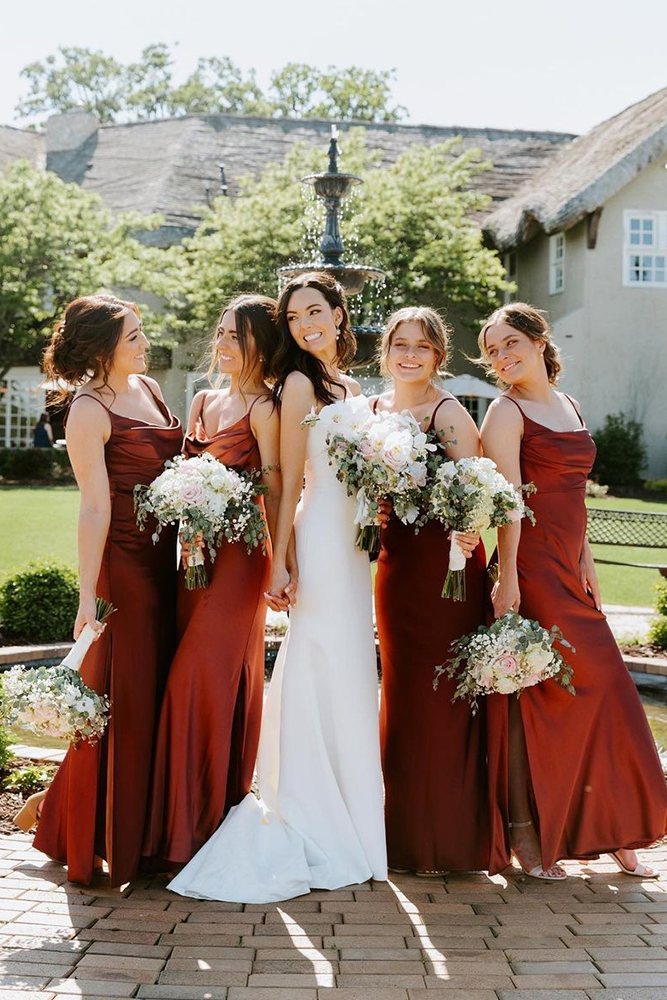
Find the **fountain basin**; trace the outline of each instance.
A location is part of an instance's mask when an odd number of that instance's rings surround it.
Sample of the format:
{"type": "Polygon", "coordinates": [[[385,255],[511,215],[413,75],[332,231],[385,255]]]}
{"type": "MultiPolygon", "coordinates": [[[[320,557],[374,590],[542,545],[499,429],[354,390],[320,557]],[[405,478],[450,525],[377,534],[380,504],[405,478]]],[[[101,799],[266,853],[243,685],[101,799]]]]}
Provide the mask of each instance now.
{"type": "Polygon", "coordinates": [[[314,185],[317,196],[324,199],[329,198],[338,198],[342,200],[347,197],[351,188],[362,183],[362,179],[355,175],[330,172],[323,172],[309,175],[303,178],[302,182],[314,185]]]}
{"type": "Polygon", "coordinates": [[[289,280],[302,274],[314,272],[325,272],[333,275],[343,287],[348,295],[357,294],[362,291],[367,280],[382,280],[385,276],[385,272],[381,269],[360,264],[333,263],[322,260],[285,266],[278,269],[279,278],[281,282],[289,280]]]}

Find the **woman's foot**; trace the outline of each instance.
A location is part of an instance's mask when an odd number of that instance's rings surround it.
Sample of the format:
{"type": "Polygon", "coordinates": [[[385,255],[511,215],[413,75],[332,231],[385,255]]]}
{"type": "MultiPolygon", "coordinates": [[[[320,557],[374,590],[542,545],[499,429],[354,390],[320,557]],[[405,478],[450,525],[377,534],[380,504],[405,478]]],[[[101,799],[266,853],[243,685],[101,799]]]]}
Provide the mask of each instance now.
{"type": "Polygon", "coordinates": [[[28,833],[37,823],[41,815],[42,806],[47,790],[45,790],[35,793],[28,798],[14,818],[15,825],[24,832],[28,833]]]}
{"type": "Polygon", "coordinates": [[[650,866],[642,864],[638,859],[635,850],[620,849],[615,852],[611,852],[610,856],[615,862],[621,871],[629,875],[642,878],[658,878],[660,874],[650,866]]]}
{"type": "Polygon", "coordinates": [[[446,874],[445,870],[418,870],[414,872],[416,876],[427,878],[432,878],[441,877],[446,874]]]}
{"type": "Polygon", "coordinates": [[[406,874],[410,872],[409,868],[400,867],[392,866],[388,866],[388,871],[394,874],[406,874]]]}
{"type": "Polygon", "coordinates": [[[557,881],[566,878],[566,873],[560,865],[556,864],[547,869],[543,868],[539,842],[531,820],[526,822],[510,823],[510,840],[512,852],[518,861],[524,873],[535,878],[557,881]]]}

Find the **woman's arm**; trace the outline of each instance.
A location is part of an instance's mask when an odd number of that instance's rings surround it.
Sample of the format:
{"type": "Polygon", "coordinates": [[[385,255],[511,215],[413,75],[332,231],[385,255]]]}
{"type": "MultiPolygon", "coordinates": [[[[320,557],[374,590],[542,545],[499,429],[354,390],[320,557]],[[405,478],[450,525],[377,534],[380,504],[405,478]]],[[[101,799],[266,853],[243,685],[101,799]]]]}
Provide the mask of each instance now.
{"type": "Polygon", "coordinates": [[[76,640],[87,623],[97,631],[95,611],[96,589],[110,522],[111,508],[108,477],[105,460],[104,447],[110,436],[110,420],[104,409],[94,400],[88,400],[83,397],[70,412],[66,430],[67,449],[80,492],[80,506],[78,528],[79,583],[80,587],[79,607],[74,628],[74,636],[76,640]]]}
{"type": "Polygon", "coordinates": [[[306,454],[307,432],[301,425],[304,418],[310,411],[315,402],[315,394],[310,380],[300,372],[292,372],[286,379],[282,399],[280,423],[280,462],[282,477],[282,489],[276,525],[272,578],[269,590],[269,604],[277,610],[285,606],[284,595],[292,579],[289,569],[289,554],[296,508],[302,491],[306,454]]]}
{"type": "Polygon", "coordinates": [[[207,390],[201,390],[195,394],[191,403],[187,424],[186,435],[193,435],[197,422],[201,418],[204,406],[207,390]]]}
{"type": "Polygon", "coordinates": [[[260,399],[251,412],[251,427],[259,447],[262,468],[261,482],[267,489],[265,503],[267,522],[272,541],[275,545],[278,514],[282,489],[282,480],[280,466],[280,417],[278,407],[272,399],[260,399]]]}
{"type": "MultiPolygon", "coordinates": [[[[523,419],[517,407],[507,401],[497,400],[490,405],[481,429],[481,437],[484,454],[495,462],[500,473],[515,486],[521,486],[520,449],[523,432],[523,419]]],[[[497,619],[510,610],[518,611],[520,600],[517,565],[517,555],[522,527],[518,520],[498,530],[498,564],[499,574],[491,595],[495,614],[497,619]]]]}
{"type": "MultiPolygon", "coordinates": [[[[460,459],[481,456],[482,452],[480,433],[472,418],[463,405],[457,401],[440,406],[435,416],[434,429],[437,437],[449,459],[456,461],[460,459]]],[[[481,539],[479,532],[457,532],[457,541],[466,558],[470,558],[481,539]]]]}
{"type": "Polygon", "coordinates": [[[44,426],[47,437],[50,443],[53,445],[54,439],[53,431],[51,425],[48,421],[44,426]]]}

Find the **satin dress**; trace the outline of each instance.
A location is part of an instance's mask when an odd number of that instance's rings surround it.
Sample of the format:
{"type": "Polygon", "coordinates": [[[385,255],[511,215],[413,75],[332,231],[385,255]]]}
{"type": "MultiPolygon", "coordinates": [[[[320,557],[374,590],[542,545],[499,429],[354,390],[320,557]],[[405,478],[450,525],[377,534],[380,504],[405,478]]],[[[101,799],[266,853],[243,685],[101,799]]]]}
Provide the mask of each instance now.
{"type": "MultiPolygon", "coordinates": [[[[178,594],[178,648],[172,664],[160,718],[144,851],[156,863],[185,864],[214,833],[230,808],[250,792],[260,733],[264,680],[264,634],[266,606],[263,595],[269,584],[270,556],[258,546],[248,553],[245,543],[223,543],[213,562],[205,554],[209,587],[187,591],[182,579],[178,594]]],[[[183,453],[192,458],[207,451],[222,463],[238,472],[257,472],[261,467],[259,448],[251,428],[250,413],[208,439],[199,420],[193,435],[186,436],[183,453]]]]}
{"type": "MultiPolygon", "coordinates": [[[[575,697],[551,680],[525,690],[519,699],[532,787],[533,811],[545,869],[561,859],[586,859],[623,848],[642,848],[663,837],[667,826],[667,788],[655,744],[638,694],[606,620],[580,582],[579,563],[586,532],[585,484],[595,458],[595,445],[587,428],[559,433],[530,419],[512,397],[506,396],[522,411],[524,426],[520,457],[523,483],[533,482],[538,491],[528,499],[536,519],[535,527],[523,520],[517,562],[521,600],[520,613],[548,628],[556,623],[576,651],[562,650],[574,669],[575,697]]],[[[508,782],[508,696],[492,695],[487,700],[489,775],[492,840],[491,873],[500,872],[510,861],[508,782]]]]}
{"type": "Polygon", "coordinates": [[[34,842],[34,847],[68,866],[68,880],[88,884],[92,878],[94,854],[107,860],[112,887],[132,880],[139,871],[154,742],[160,703],[175,644],[174,630],[177,576],[175,527],[163,528],[157,544],[152,543],[152,523],[142,531],[137,527],[133,502],[133,486],[149,483],[164,470],[164,462],[180,452],[183,438],[181,425],[158,397],[152,397],[168,423],[159,426],[108,411],[112,431],[104,450],[111,495],[111,518],[96,593],[116,606],[104,632],[88,652],[81,668],[82,679],[92,688],[111,697],[111,715],[104,737],[95,745],[84,742],[71,746],[47,793],[34,842]]]}
{"type": "MultiPolygon", "coordinates": [[[[382,667],[381,744],[384,779],[388,862],[391,867],[426,871],[487,869],[489,856],[485,713],[483,703],[474,717],[465,701],[451,702],[457,682],[442,676],[437,692],[433,690],[434,668],[449,657],[452,642],[484,623],[486,556],[481,542],[466,564],[467,601],[458,603],[440,596],[448,565],[450,543],[446,526],[431,520],[417,533],[392,515],[383,532],[375,585],[375,606],[382,667]]],[[[435,409],[428,429],[432,431],[437,410],[451,400],[445,398],[435,409]]]]}

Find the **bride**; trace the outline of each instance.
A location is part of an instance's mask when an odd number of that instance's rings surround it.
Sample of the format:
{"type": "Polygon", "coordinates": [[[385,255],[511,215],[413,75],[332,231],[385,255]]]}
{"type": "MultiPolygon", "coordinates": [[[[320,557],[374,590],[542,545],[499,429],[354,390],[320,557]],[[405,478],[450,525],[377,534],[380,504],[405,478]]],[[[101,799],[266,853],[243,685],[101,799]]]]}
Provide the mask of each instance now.
{"type": "Polygon", "coordinates": [[[264,711],[258,761],[260,801],[250,793],[230,812],[222,825],[167,888],[184,895],[235,902],[262,903],[285,900],[317,888],[333,889],[387,876],[379,745],[377,679],[368,557],[355,548],[354,503],[328,463],[325,436],[336,420],[364,419],[369,406],[357,383],[342,372],[356,351],[343,289],[331,276],[321,273],[301,275],[285,286],[278,302],[279,345],[276,353],[275,394],[281,401],[281,465],[283,482],[268,603],[275,610],[291,605],[290,626],[277,658],[264,711]],[[299,580],[289,551],[294,527],[299,580]],[[321,415],[317,423],[302,424],[313,409],[321,415]],[[299,503],[305,471],[305,490],[299,503]]]}

